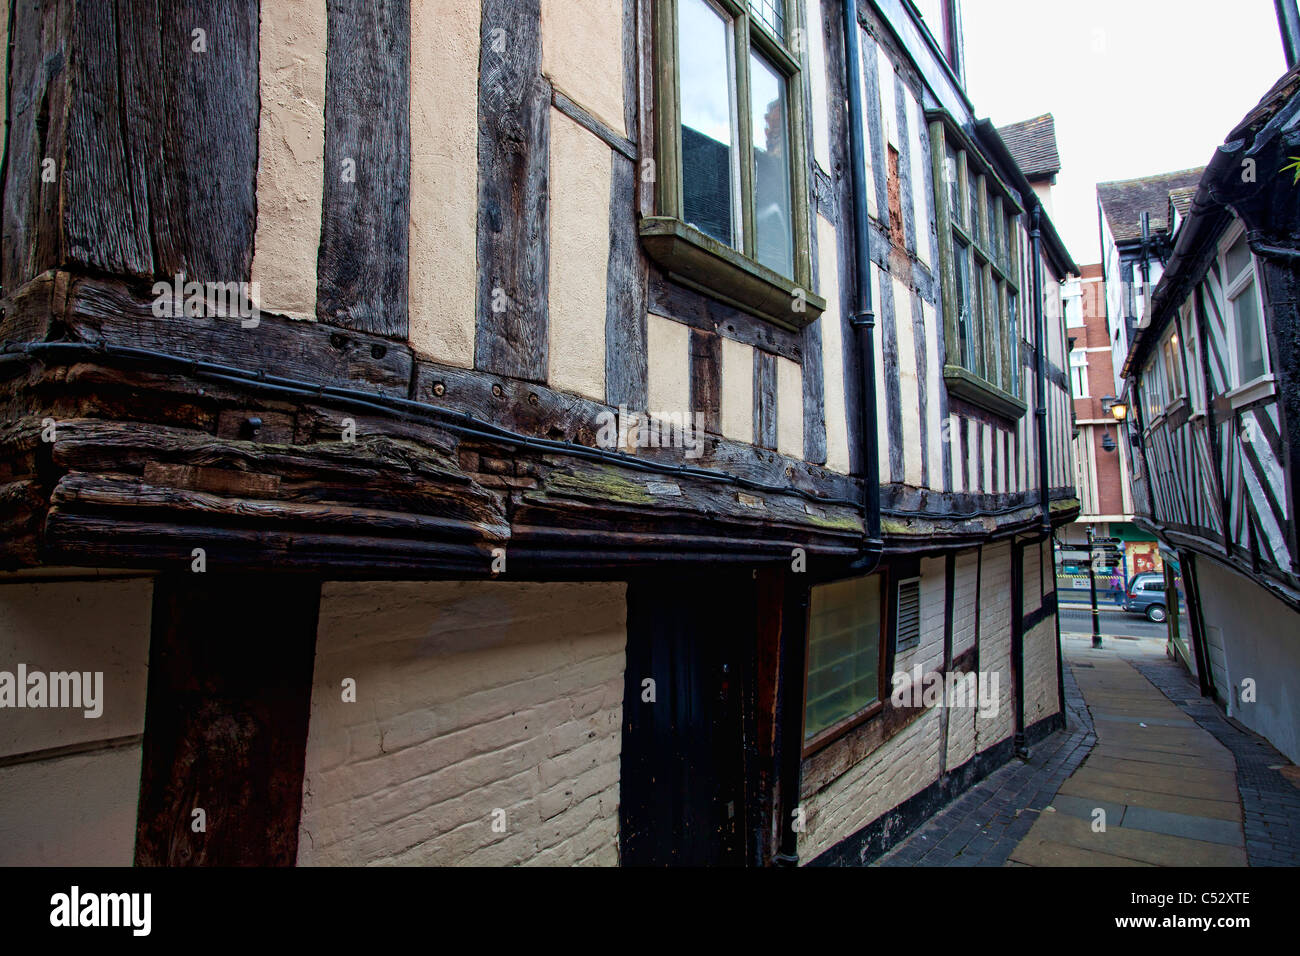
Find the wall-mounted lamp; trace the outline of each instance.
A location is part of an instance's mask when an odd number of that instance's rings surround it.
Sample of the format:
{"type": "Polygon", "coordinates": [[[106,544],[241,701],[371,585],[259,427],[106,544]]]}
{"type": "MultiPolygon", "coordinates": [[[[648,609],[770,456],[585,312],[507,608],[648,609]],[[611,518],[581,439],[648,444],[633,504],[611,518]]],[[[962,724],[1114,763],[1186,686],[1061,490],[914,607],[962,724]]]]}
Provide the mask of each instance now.
{"type": "Polygon", "coordinates": [[[1102,439],[1101,446],[1104,452],[1113,452],[1117,449],[1117,444],[1108,431],[1102,439]]]}
{"type": "Polygon", "coordinates": [[[1122,402],[1116,402],[1111,405],[1110,412],[1117,422],[1122,422],[1126,420],[1127,416],[1128,408],[1126,404],[1122,402]]]}

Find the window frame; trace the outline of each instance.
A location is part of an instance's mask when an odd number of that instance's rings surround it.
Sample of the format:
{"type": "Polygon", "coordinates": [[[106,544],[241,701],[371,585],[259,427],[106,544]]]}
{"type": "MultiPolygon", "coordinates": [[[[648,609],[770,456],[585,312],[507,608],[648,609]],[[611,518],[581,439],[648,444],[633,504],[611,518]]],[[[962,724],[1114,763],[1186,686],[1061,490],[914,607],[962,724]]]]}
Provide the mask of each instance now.
{"type": "Polygon", "coordinates": [[[948,393],[1011,421],[1019,420],[1027,411],[1027,403],[1021,398],[1020,351],[1020,316],[1025,298],[1021,272],[1022,244],[1016,224],[1023,213],[1018,198],[945,110],[929,110],[926,114],[931,144],[932,184],[936,194],[946,359],[943,372],[948,393]],[[969,298],[959,289],[957,260],[959,253],[969,259],[969,298]],[[954,184],[948,175],[949,153],[955,153],[956,203],[952,202],[954,184]],[[962,348],[961,330],[964,324],[978,354],[962,348]],[[977,300],[981,306],[977,322],[974,312],[977,300]]]}
{"type": "Polygon", "coordinates": [[[1189,400],[1193,415],[1204,414],[1207,410],[1206,386],[1201,365],[1201,350],[1199,317],[1193,300],[1190,296],[1179,310],[1177,316],[1181,329],[1184,364],[1189,385],[1189,400]]]}
{"type": "Polygon", "coordinates": [[[811,656],[812,628],[812,591],[815,587],[834,584],[853,579],[859,576],[826,579],[810,584],[804,614],[804,647],[803,686],[800,725],[801,759],[819,751],[882,712],[890,698],[892,682],[886,672],[889,659],[889,646],[892,636],[891,617],[894,612],[890,583],[889,569],[882,567],[865,577],[878,579],[880,591],[880,608],[877,645],[877,699],[858,711],[823,729],[811,738],[807,738],[808,684],[811,656]]]}
{"type": "Polygon", "coordinates": [[[1091,399],[1089,383],[1089,364],[1086,350],[1071,350],[1069,358],[1070,379],[1072,387],[1072,399],[1091,399]],[[1079,391],[1074,391],[1073,387],[1076,383],[1076,372],[1078,376],[1079,391]],[[1079,361],[1074,360],[1076,356],[1080,357],[1079,361]]]}
{"type": "Polygon", "coordinates": [[[687,224],[684,217],[680,72],[678,65],[678,0],[655,0],[653,18],[652,67],[654,82],[654,215],[643,218],[640,231],[645,251],[674,281],[788,330],[799,331],[824,313],[828,303],[812,292],[810,175],[804,97],[807,53],[793,49],[792,38],[803,22],[803,0],[785,0],[785,37],[777,37],[749,7],[748,0],[703,0],[731,17],[734,54],[741,218],[739,223],[740,247],[724,244],[687,224]],[[756,251],[754,161],[750,75],[750,58],[757,53],[784,79],[791,210],[792,276],[784,276],[759,262],[756,251]]]}
{"type": "Polygon", "coordinates": [[[1262,294],[1262,282],[1257,258],[1247,242],[1246,249],[1250,258],[1249,267],[1241,269],[1235,277],[1228,274],[1227,253],[1245,234],[1245,226],[1237,221],[1219,244],[1216,257],[1220,268],[1225,318],[1231,320],[1231,332],[1226,336],[1229,353],[1229,394],[1246,391],[1264,382],[1272,381],[1273,372],[1268,341],[1268,329],[1262,294]],[[1239,322],[1236,301],[1242,297],[1248,284],[1252,284],[1258,319],[1258,329],[1263,365],[1263,373],[1248,380],[1241,378],[1239,350],[1239,322]]]}
{"type": "Polygon", "coordinates": [[[1185,399],[1185,385],[1183,377],[1184,363],[1181,351],[1181,334],[1178,323],[1174,322],[1161,338],[1158,350],[1158,360],[1161,365],[1164,384],[1163,404],[1162,411],[1167,412],[1174,406],[1185,399]]]}

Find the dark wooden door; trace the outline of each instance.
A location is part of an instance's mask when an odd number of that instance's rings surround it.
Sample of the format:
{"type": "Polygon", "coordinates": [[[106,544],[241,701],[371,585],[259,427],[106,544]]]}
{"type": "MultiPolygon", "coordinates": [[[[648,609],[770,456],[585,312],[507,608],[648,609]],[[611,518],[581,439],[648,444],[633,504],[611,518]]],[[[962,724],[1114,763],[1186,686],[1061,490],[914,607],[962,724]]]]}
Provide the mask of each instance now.
{"type": "Polygon", "coordinates": [[[739,574],[661,575],[631,582],[628,594],[628,651],[623,718],[620,828],[621,860],[626,865],[738,865],[744,863],[744,760],[742,731],[742,656],[754,633],[754,582],[750,571],[739,574]]]}

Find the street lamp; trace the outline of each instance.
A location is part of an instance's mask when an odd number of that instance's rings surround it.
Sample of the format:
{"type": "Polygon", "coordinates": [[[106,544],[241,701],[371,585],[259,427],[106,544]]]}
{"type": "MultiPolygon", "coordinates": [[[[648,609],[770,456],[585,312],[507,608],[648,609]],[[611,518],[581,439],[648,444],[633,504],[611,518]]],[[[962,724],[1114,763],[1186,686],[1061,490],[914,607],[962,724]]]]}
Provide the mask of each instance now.
{"type": "MultiPolygon", "coordinates": [[[[1120,423],[1124,422],[1127,416],[1127,405],[1113,396],[1107,396],[1102,399],[1104,407],[1109,410],[1114,419],[1120,423]]],[[[1118,446],[1108,430],[1103,438],[1101,448],[1107,452],[1114,452],[1118,446]]]]}

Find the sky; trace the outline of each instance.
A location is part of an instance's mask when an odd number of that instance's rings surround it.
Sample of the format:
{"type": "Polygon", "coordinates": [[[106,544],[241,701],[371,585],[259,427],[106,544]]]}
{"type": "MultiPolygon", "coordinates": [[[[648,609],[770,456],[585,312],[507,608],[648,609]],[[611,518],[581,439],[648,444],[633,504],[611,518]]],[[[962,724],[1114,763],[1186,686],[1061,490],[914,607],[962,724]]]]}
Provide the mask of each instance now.
{"type": "Polygon", "coordinates": [[[1062,169],[1053,192],[1054,222],[1075,261],[1083,266],[1101,259],[1095,187],[1097,182],[1140,177],[1205,165],[1230,131],[1286,71],[1274,0],[964,0],[967,90],[978,114],[1000,126],[1049,112],[1054,115],[1062,169]]]}

